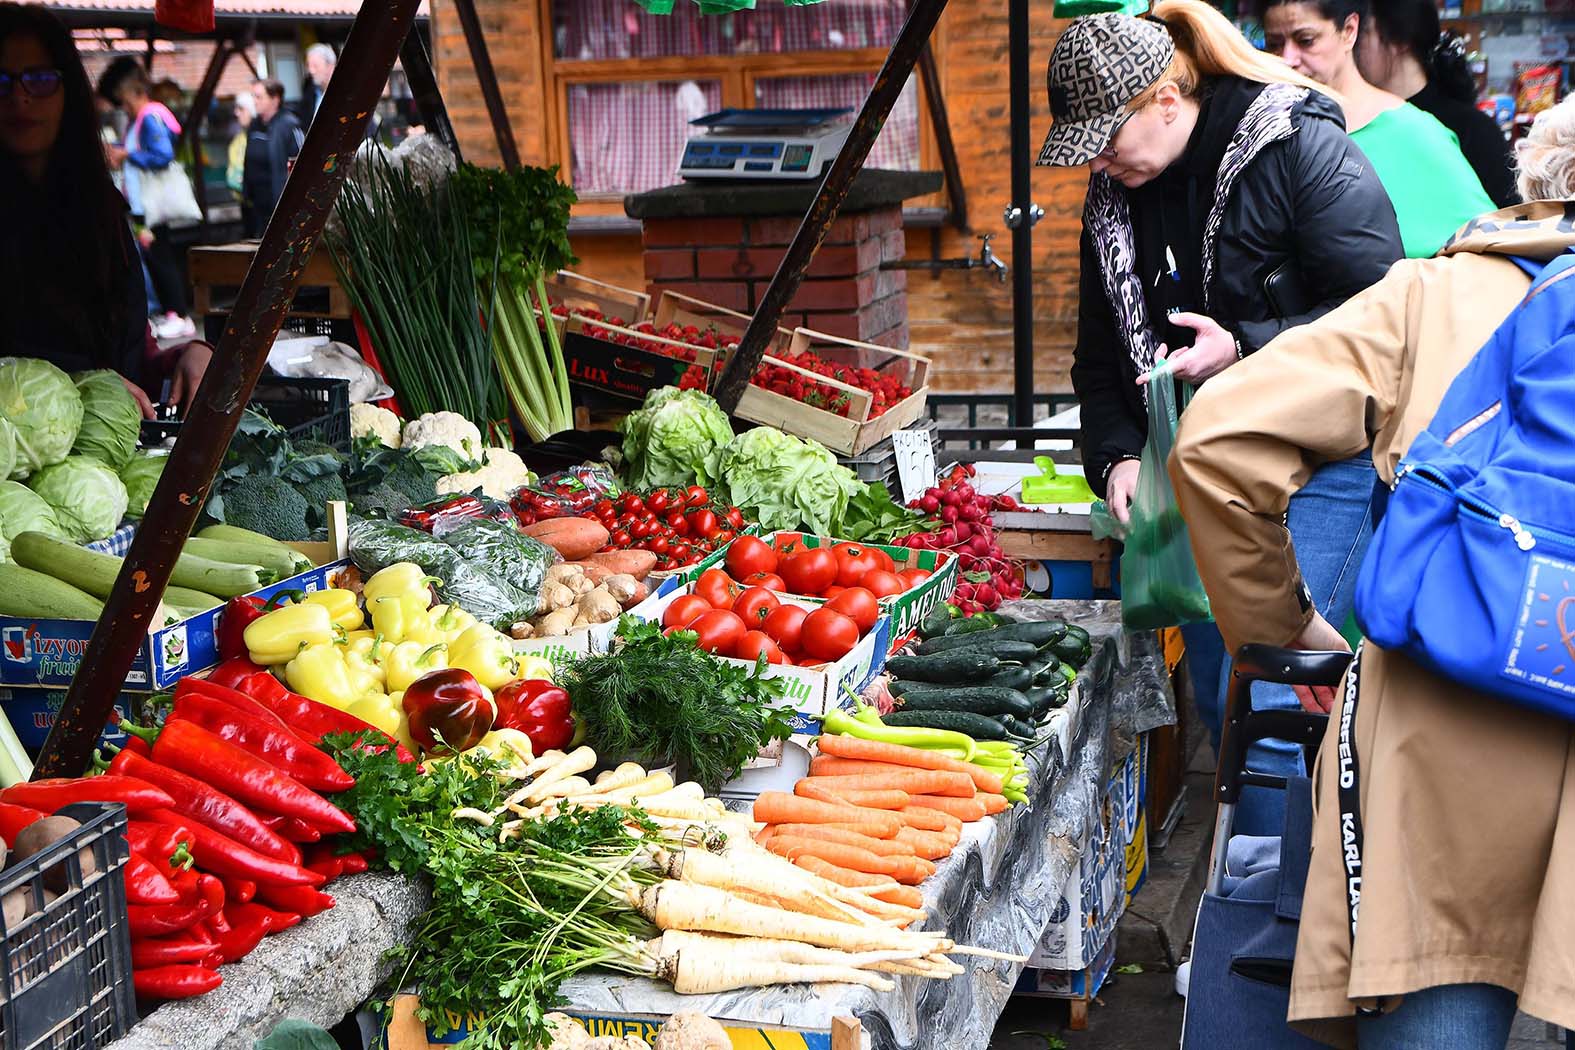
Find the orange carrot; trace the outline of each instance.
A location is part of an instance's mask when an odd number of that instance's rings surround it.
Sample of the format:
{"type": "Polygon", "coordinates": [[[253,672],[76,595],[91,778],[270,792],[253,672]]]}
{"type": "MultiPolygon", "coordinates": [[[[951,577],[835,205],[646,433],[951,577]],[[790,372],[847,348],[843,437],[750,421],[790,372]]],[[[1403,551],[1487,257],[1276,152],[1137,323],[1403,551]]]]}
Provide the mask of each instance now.
{"type": "Polygon", "coordinates": [[[986,815],[984,802],[977,798],[962,799],[947,797],[924,795],[914,795],[912,801],[913,806],[934,809],[949,814],[965,823],[981,820],[986,815]]]}
{"type": "Polygon", "coordinates": [[[914,845],[896,838],[876,838],[857,831],[858,825],[822,824],[783,824],[775,825],[778,835],[836,842],[865,849],[879,856],[914,856],[917,852],[914,845]]]}
{"type": "Polygon", "coordinates": [[[937,866],[932,862],[918,857],[904,858],[890,857],[885,859],[893,863],[892,873],[899,883],[909,886],[917,885],[934,873],[937,866]]]}
{"type": "Polygon", "coordinates": [[[902,818],[890,812],[829,803],[776,791],[768,791],[760,794],[755,801],[753,810],[754,820],[769,824],[798,823],[841,823],[866,824],[884,829],[884,834],[878,837],[892,837],[903,824],[902,818]]]}
{"type": "Polygon", "coordinates": [[[1004,795],[995,793],[979,792],[976,797],[984,802],[986,815],[991,815],[1003,812],[1010,807],[1004,795]]]}
{"type": "Polygon", "coordinates": [[[779,834],[766,843],[767,850],[796,861],[801,856],[817,856],[841,867],[876,874],[889,875],[905,885],[916,885],[935,871],[934,864],[912,855],[902,856],[880,856],[859,847],[817,839],[809,839],[779,834]]]}
{"type": "Polygon", "coordinates": [[[916,909],[922,909],[924,905],[924,899],[922,893],[913,887],[900,885],[875,891],[872,896],[886,903],[916,909]]]}
{"type": "Polygon", "coordinates": [[[905,791],[911,794],[925,794],[964,798],[972,798],[976,790],[973,780],[965,774],[953,772],[912,769],[901,773],[876,773],[845,776],[815,777],[822,789],[834,792],[847,789],[893,789],[905,791]]]}
{"type": "Polygon", "coordinates": [[[755,841],[762,844],[776,833],[776,826],[772,825],[768,825],[755,835],[755,841]]]}
{"type": "Polygon", "coordinates": [[[867,873],[838,866],[820,857],[812,855],[804,855],[795,859],[793,863],[804,869],[845,887],[856,888],[873,888],[898,889],[898,884],[888,876],[867,873]]]}
{"type": "Polygon", "coordinates": [[[943,833],[925,832],[905,826],[898,834],[896,840],[900,844],[908,844],[915,854],[925,859],[936,860],[944,858],[950,854],[957,842],[943,833]]]}
{"type": "Polygon", "coordinates": [[[924,831],[937,832],[946,831],[949,826],[946,819],[948,815],[935,810],[914,806],[910,804],[899,811],[907,827],[924,831]]]}
{"type": "Polygon", "coordinates": [[[923,749],[874,741],[848,736],[821,735],[817,743],[822,754],[848,759],[869,761],[935,770],[967,773],[981,791],[1001,792],[1001,781],[999,777],[977,766],[923,749]]]}
{"type": "Polygon", "coordinates": [[[896,790],[867,790],[851,789],[834,792],[824,791],[807,778],[796,784],[795,793],[801,796],[829,802],[835,800],[839,803],[884,810],[898,810],[908,804],[908,793],[896,790]]]}

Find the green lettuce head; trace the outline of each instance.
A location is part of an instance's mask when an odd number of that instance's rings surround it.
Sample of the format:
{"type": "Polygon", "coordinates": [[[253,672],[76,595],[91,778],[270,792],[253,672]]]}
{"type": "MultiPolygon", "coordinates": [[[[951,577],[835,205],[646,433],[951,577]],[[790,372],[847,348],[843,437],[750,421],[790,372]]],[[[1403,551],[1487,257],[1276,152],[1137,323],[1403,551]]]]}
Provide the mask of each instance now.
{"type": "Polygon", "coordinates": [[[78,373],[75,377],[75,385],[82,399],[84,413],[81,426],[71,450],[73,454],[92,457],[118,471],[129,462],[136,450],[140,434],[141,411],[117,372],[108,369],[78,373]]]}
{"type": "Polygon", "coordinates": [[[121,470],[119,475],[126,488],[128,496],[127,518],[138,521],[143,517],[148,502],[161,476],[168,459],[168,455],[138,453],[121,470]]]}
{"type": "Polygon", "coordinates": [[[817,442],[802,440],[770,427],[758,427],[734,438],[719,459],[718,475],[729,502],[744,509],[747,515],[758,519],[764,529],[796,529],[801,526],[819,535],[833,535],[846,511],[849,498],[863,489],[863,485],[852,471],[840,465],[833,454],[817,442]]]}
{"type": "Polygon", "coordinates": [[[649,394],[642,408],[628,415],[619,427],[624,436],[625,476],[632,487],[641,489],[694,483],[712,484],[717,478],[716,464],[721,452],[733,438],[730,422],[715,400],[700,391],[663,387],[649,394]]]}
{"type": "Polygon", "coordinates": [[[66,538],[66,533],[61,527],[51,507],[39,496],[26,486],[17,482],[0,480],[0,548],[8,561],[10,541],[18,534],[29,531],[42,533],[58,538],[66,538]]]}
{"type": "Polygon", "coordinates": [[[30,478],[29,485],[54,511],[57,520],[68,538],[80,543],[92,542],[109,536],[117,529],[125,515],[128,504],[127,488],[113,470],[93,459],[71,455],[59,463],[42,468],[30,478]]]}
{"type": "Polygon", "coordinates": [[[66,373],[49,362],[32,358],[2,358],[0,362],[0,415],[11,423],[16,433],[16,460],[9,477],[24,479],[42,467],[61,462],[69,454],[83,420],[83,405],[81,395],[66,373]]]}

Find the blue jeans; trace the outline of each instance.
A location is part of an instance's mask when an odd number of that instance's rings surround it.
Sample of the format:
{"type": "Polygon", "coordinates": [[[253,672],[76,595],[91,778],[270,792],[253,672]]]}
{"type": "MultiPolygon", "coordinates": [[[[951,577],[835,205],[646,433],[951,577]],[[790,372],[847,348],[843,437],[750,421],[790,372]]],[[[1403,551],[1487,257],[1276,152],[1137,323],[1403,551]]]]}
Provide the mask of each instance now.
{"type": "MultiPolygon", "coordinates": [[[[1368,452],[1348,460],[1327,464],[1316,471],[1305,486],[1291,498],[1287,521],[1302,574],[1318,610],[1338,630],[1352,612],[1356,579],[1371,535],[1370,505],[1376,474],[1368,452]]],[[[1199,713],[1218,752],[1231,666],[1217,629],[1212,623],[1182,627],[1199,713]]],[[[1284,818],[1282,792],[1249,787],[1243,791],[1234,822],[1236,834],[1279,836],[1284,818]]],[[[1247,764],[1255,771],[1284,776],[1300,775],[1304,772],[1301,748],[1289,742],[1268,740],[1251,747],[1247,764]]],[[[1292,688],[1264,683],[1253,690],[1255,709],[1301,709],[1292,688]]]]}
{"type": "Polygon", "coordinates": [[[1433,987],[1406,996],[1396,1009],[1379,1017],[1361,1018],[1358,1023],[1358,1043],[1360,1050],[1504,1050],[1515,1015],[1517,996],[1509,990],[1486,984],[1463,984],[1433,987]]]}

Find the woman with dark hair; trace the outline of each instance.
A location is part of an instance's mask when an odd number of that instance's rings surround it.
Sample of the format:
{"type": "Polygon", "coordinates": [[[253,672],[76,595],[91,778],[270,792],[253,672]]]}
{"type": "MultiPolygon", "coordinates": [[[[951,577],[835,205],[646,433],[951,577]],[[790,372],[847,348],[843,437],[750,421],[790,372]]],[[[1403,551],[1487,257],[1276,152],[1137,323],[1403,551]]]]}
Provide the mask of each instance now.
{"type": "MultiPolygon", "coordinates": [[[[105,367],[118,372],[150,418],[153,407],[142,386],[151,381],[144,283],[123,200],[109,177],[91,89],[68,28],[42,8],[0,2],[0,226],[7,234],[0,241],[0,356],[43,357],[68,371],[105,367]]],[[[184,405],[191,399],[212,355],[209,347],[193,342],[173,355],[171,401],[184,405]]]]}
{"type": "Polygon", "coordinates": [[[1359,35],[1355,55],[1363,77],[1377,87],[1402,98],[1432,116],[1456,134],[1462,152],[1478,176],[1486,192],[1500,208],[1519,203],[1513,163],[1506,137],[1492,118],[1476,108],[1476,87],[1466,58],[1463,42],[1452,34],[1442,33],[1434,0],[1371,0],[1367,19],[1359,35]]]}
{"type": "Polygon", "coordinates": [[[1348,131],[1381,180],[1393,204],[1408,258],[1431,257],[1467,221],[1496,207],[1460,150],[1456,136],[1431,116],[1401,98],[1366,81],[1355,59],[1356,44],[1364,23],[1366,0],[1267,0],[1263,17],[1267,49],[1280,55],[1291,68],[1328,87],[1339,99],[1348,131]]]}

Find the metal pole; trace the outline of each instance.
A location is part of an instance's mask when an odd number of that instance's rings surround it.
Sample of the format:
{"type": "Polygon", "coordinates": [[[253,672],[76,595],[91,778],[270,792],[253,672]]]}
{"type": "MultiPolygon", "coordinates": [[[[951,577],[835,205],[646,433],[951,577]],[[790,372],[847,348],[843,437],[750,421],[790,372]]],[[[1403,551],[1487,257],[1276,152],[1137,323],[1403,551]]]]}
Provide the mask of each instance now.
{"type": "Polygon", "coordinates": [[[948,200],[948,220],[960,231],[967,233],[969,229],[967,198],[951,128],[942,85],[932,48],[927,45],[921,55],[919,68],[943,172],[948,200]]]}
{"type": "Polygon", "coordinates": [[[1034,341],[1032,228],[1042,213],[1032,200],[1031,174],[1032,170],[1031,133],[1029,0],[1009,0],[1010,153],[1012,200],[1005,219],[1012,232],[1012,297],[1014,372],[1013,425],[1025,428],[1033,424],[1034,363],[1034,341]]]}
{"type": "Polygon", "coordinates": [[[418,29],[408,35],[401,51],[401,60],[417,110],[429,132],[445,143],[453,153],[457,164],[463,160],[461,150],[435,77],[429,53],[418,29]]]}
{"type": "Polygon", "coordinates": [[[263,236],[208,369],[116,581],[35,770],[35,779],[83,773],[149,626],[182,545],[195,522],[323,228],[403,40],[412,28],[419,0],[375,0],[364,5],[353,26],[338,67],[263,236]]]}
{"type": "Polygon", "coordinates": [[[520,156],[513,134],[507,111],[473,0],[453,0],[453,6],[465,36],[474,69],[493,128],[504,168],[513,171],[521,166],[520,156]]]}
{"type": "Polygon", "coordinates": [[[753,372],[763,356],[787,304],[795,294],[816,251],[827,236],[890,111],[913,72],[946,5],[946,0],[914,0],[906,21],[862,105],[846,141],[831,164],[806,215],[786,251],[736,351],[730,357],[719,380],[715,399],[729,414],[736,408],[753,372]]]}

